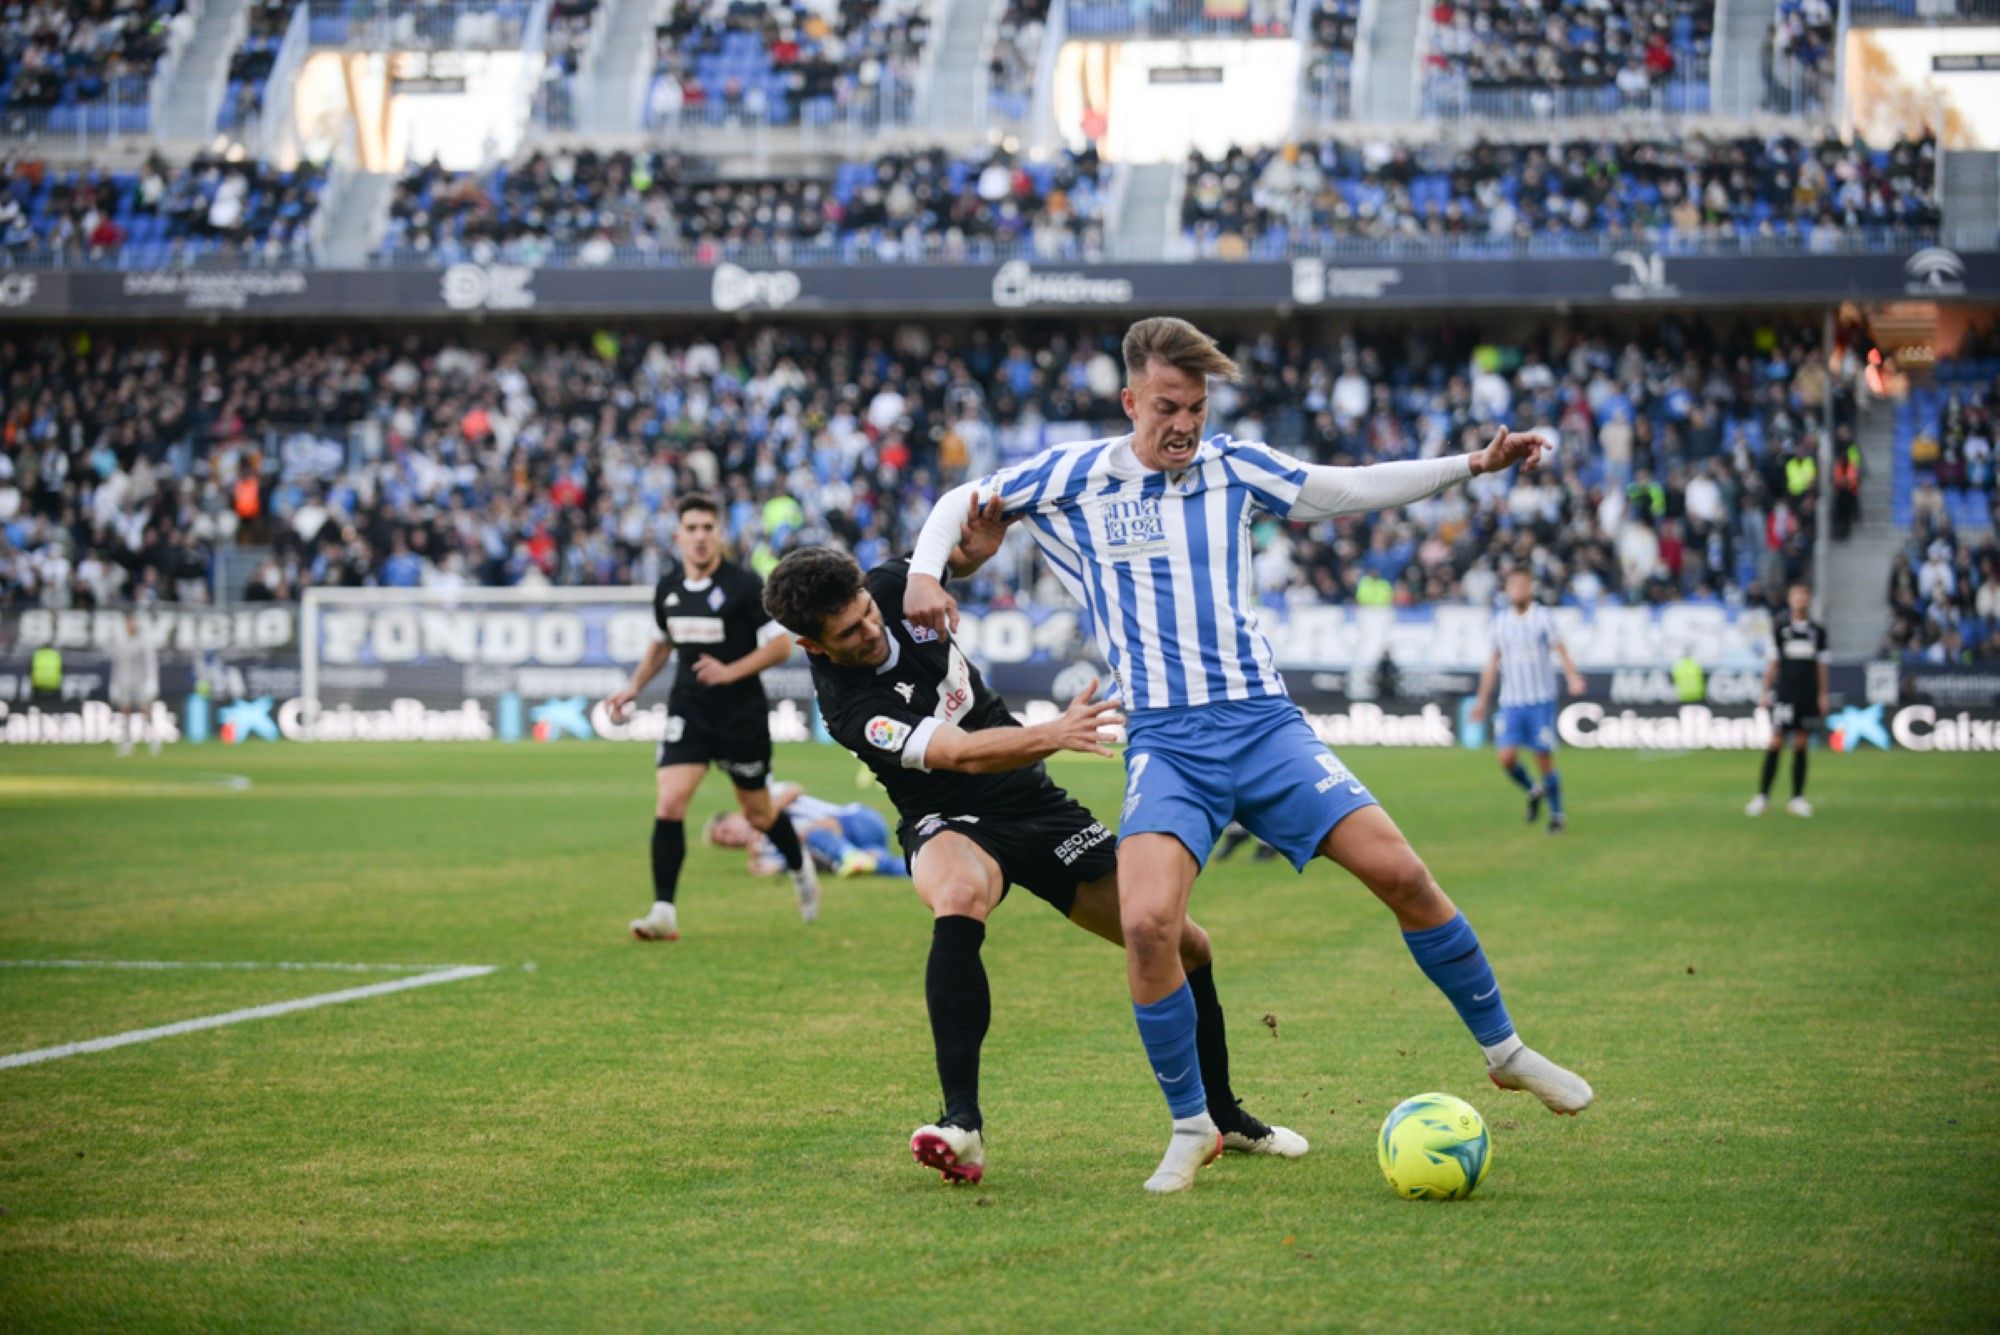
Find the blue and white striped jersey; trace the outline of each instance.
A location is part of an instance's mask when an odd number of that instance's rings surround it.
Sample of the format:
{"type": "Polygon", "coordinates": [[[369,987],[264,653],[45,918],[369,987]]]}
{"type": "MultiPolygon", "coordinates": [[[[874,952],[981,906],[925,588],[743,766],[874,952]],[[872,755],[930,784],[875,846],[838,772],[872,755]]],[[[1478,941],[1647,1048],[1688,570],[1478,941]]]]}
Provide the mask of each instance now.
{"type": "Polygon", "coordinates": [[[1548,607],[1532,603],[1525,613],[1517,613],[1511,605],[1502,608],[1494,617],[1491,634],[1493,645],[1500,655],[1499,701],[1502,708],[1550,703],[1557,698],[1558,689],[1553,650],[1562,638],[1548,607]]]}
{"type": "Polygon", "coordinates": [[[1090,611],[1100,649],[1118,680],[1126,711],[1179,708],[1287,694],[1269,642],[1257,623],[1250,531],[1254,515],[1291,515],[1308,474],[1301,462],[1270,447],[1217,435],[1202,443],[1189,467],[1177,475],[1148,469],[1137,460],[1127,436],[1057,446],[979,481],[975,490],[983,498],[999,491],[1006,514],[1022,516],[1042,551],[1071,594],[1090,611]]]}

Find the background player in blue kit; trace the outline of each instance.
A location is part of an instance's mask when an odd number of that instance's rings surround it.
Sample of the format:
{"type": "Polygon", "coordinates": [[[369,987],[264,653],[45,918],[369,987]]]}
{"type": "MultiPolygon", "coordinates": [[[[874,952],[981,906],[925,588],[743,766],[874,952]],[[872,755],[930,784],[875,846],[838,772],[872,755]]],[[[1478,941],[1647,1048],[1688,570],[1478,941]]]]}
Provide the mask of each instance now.
{"type": "Polygon", "coordinates": [[[903,607],[908,622],[941,634],[955,622],[956,606],[939,582],[977,497],[998,494],[1004,514],[1019,517],[1068,591],[1091,611],[1099,647],[1117,678],[1128,719],[1127,780],[1117,855],[1121,920],[1138,1031],[1174,1120],[1169,1147],[1146,1190],[1182,1191],[1221,1150],[1195,1058],[1197,1016],[1177,950],[1192,884],[1224,828],[1235,818],[1301,869],[1324,855],[1356,876],[1393,912],[1417,964],[1452,1003],[1486,1055],[1488,1074],[1501,1088],[1530,1090],[1555,1112],[1577,1113],[1593,1099],[1587,1081],[1522,1045],[1477,936],[1364,785],[1317,738],[1286,690],[1256,616],[1250,527],[1257,515],[1306,520],[1409,504],[1480,473],[1536,465],[1545,444],[1539,436],[1498,430],[1487,448],[1469,455],[1350,468],[1310,466],[1264,445],[1199,436],[1208,408],[1208,376],[1235,379],[1238,367],[1207,335],[1181,319],[1139,321],[1125,334],[1123,406],[1135,429],[1126,436],[1060,445],[941,497],[918,539],[903,607]]]}
{"type": "MultiPolygon", "coordinates": [[[[833,803],[806,793],[800,784],[781,781],[768,785],[773,807],[793,825],[808,852],[822,869],[839,876],[878,875],[903,879],[909,876],[908,864],[893,847],[889,822],[878,812],[864,802],[833,803]]],[[[780,851],[738,811],[716,812],[703,827],[704,840],[712,846],[748,849],[751,872],[758,875],[775,874],[786,870],[780,851]]]]}
{"type": "Polygon", "coordinates": [[[1495,615],[1492,626],[1493,650],[1482,673],[1471,717],[1478,722],[1487,716],[1495,681],[1499,683],[1500,711],[1494,730],[1499,764],[1504,773],[1528,793],[1526,820],[1533,824],[1545,798],[1549,808],[1549,833],[1561,833],[1566,827],[1560,773],[1555,769],[1557,685],[1553,659],[1560,659],[1571,696],[1581,695],[1586,688],[1549,609],[1535,602],[1533,576],[1526,568],[1516,568],[1508,574],[1505,587],[1508,605],[1495,615]],[[1540,778],[1532,779],[1518,760],[1522,746],[1533,752],[1540,778]]]}

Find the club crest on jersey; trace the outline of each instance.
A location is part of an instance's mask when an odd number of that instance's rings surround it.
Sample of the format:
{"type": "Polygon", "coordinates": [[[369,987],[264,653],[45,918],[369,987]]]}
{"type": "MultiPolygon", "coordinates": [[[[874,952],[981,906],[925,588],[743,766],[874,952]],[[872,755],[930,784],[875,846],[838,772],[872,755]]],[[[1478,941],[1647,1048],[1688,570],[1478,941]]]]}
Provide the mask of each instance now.
{"type": "Polygon", "coordinates": [[[875,716],[869,720],[865,728],[865,737],[872,746],[888,751],[900,751],[912,732],[910,725],[882,716],[875,716]]]}
{"type": "Polygon", "coordinates": [[[929,643],[937,641],[939,637],[938,632],[930,628],[914,624],[906,618],[901,621],[906,631],[915,643],[929,643]]]}
{"type": "Polygon", "coordinates": [[[680,601],[680,596],[678,592],[669,592],[664,600],[664,605],[669,607],[678,606],[680,601]]]}
{"type": "Polygon", "coordinates": [[[712,610],[719,610],[723,605],[726,597],[720,588],[715,588],[710,591],[708,599],[708,604],[712,610]]]}
{"type": "Polygon", "coordinates": [[[1154,496],[1111,502],[1102,509],[1106,557],[1111,560],[1120,561],[1148,558],[1165,553],[1167,542],[1159,500],[1154,496]]]}

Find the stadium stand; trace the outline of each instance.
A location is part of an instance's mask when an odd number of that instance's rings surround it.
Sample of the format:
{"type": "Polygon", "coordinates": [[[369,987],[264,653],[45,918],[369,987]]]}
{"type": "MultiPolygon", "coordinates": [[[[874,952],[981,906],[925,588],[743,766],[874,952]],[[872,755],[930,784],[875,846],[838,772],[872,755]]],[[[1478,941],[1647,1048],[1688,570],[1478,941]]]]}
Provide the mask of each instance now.
{"type": "Polygon", "coordinates": [[[1306,118],[1325,122],[1344,119],[1350,114],[1353,69],[1362,0],[1316,0],[1309,18],[1306,39],[1309,43],[1304,88],[1306,118]]]}
{"type": "Polygon", "coordinates": [[[1190,155],[1182,217],[1184,237],[1197,254],[1216,257],[1272,256],[1340,249],[1345,243],[1401,241],[1459,253],[1614,249],[1636,243],[1667,250],[1768,245],[1831,250],[1873,245],[1908,245],[1934,235],[1940,216],[1935,194],[1936,146],[1932,138],[1906,139],[1879,150],[1826,138],[1816,143],[1781,135],[1719,139],[1696,135],[1665,139],[1474,145],[1312,142],[1248,151],[1235,147],[1219,159],[1190,155]]]}
{"type": "Polygon", "coordinates": [[[1026,163],[996,149],[974,158],[955,158],[938,149],[884,155],[871,162],[841,163],[824,175],[724,180],[708,165],[670,153],[542,153],[486,173],[453,174],[433,164],[409,170],[398,186],[380,255],[391,262],[495,257],[532,263],[705,262],[762,254],[839,259],[941,258],[1021,254],[1069,258],[1102,254],[1107,173],[1094,154],[1068,155],[1055,164],[1026,163]]]}
{"type": "Polygon", "coordinates": [[[252,0],[246,7],[247,32],[243,41],[231,58],[228,70],[228,83],[219,113],[218,128],[226,131],[249,123],[262,112],[266,86],[296,6],[293,0],[252,0]]]}
{"type": "Polygon", "coordinates": [[[1889,580],[1890,627],[1882,646],[1883,654],[1913,664],[1948,666],[2000,659],[2000,548],[1990,530],[1975,542],[1944,521],[1929,513],[1921,515],[1904,550],[1897,555],[1889,580]]]}
{"type": "MultiPolygon", "coordinates": [[[[674,495],[694,487],[723,494],[735,551],[762,569],[792,544],[839,538],[868,562],[910,542],[941,485],[991,470],[1050,423],[1116,424],[1119,327],[1050,322],[1025,329],[779,326],[671,343],[615,333],[544,333],[476,350],[447,333],[107,334],[85,349],[59,337],[16,334],[0,346],[9,410],[0,427],[0,604],[209,598],[211,550],[226,543],[272,548],[250,596],[284,598],[311,584],[603,584],[650,580],[669,545],[674,495]]],[[[1815,449],[1827,367],[1810,333],[1776,328],[1719,333],[1668,321],[1638,340],[1601,331],[1505,338],[1400,329],[1314,346],[1303,332],[1232,337],[1248,376],[1243,387],[1218,389],[1210,429],[1276,442],[1318,462],[1351,463],[1429,455],[1479,444],[1496,421],[1546,424],[1564,435],[1561,473],[1512,487],[1491,478],[1404,511],[1258,532],[1257,577],[1268,602],[1386,602],[1489,597],[1506,567],[1524,561],[1574,602],[1761,597],[1804,568],[1814,521],[1814,492],[1796,488],[1785,465],[1815,449]]],[[[978,597],[1061,602],[1046,570],[1017,546],[983,574],[978,597]]]]}
{"type": "Polygon", "coordinates": [[[1033,83],[1038,67],[1049,14],[1049,0],[1009,0],[997,22],[987,68],[989,113],[997,119],[1015,123],[1027,122],[1031,114],[1033,83]]]}
{"type": "Polygon", "coordinates": [[[1824,114],[1829,106],[1836,63],[1837,6],[1830,0],[1780,0],[1767,38],[1763,59],[1766,85],[1763,103],[1765,109],[1783,114],[1824,114]]]}
{"type": "Polygon", "coordinates": [[[905,119],[913,107],[921,57],[929,35],[929,10],[922,0],[852,0],[836,5],[800,0],[676,0],[657,32],[657,55],[645,116],[648,127],[729,123],[826,124],[844,120],[895,121],[905,119]]]}
{"type": "Polygon", "coordinates": [[[150,125],[148,94],[154,70],[176,36],[191,28],[183,0],[67,0],[63,3],[17,2],[0,9],[0,123],[9,131],[35,126],[59,133],[75,131],[141,133],[150,125]]]}
{"type": "Polygon", "coordinates": [[[216,258],[245,264],[296,263],[307,257],[311,239],[310,225],[325,178],[324,170],[308,165],[285,172],[260,163],[203,155],[178,168],[154,156],[140,170],[52,169],[34,159],[8,162],[0,179],[0,247],[6,265],[33,267],[65,266],[168,267],[216,258]]]}
{"type": "Polygon", "coordinates": [[[1431,44],[1425,56],[1424,110],[1431,115],[1501,117],[1608,114],[1631,110],[1698,113],[1709,108],[1708,73],[1714,23],[1713,0],[1601,0],[1588,4],[1543,0],[1440,0],[1431,7],[1431,44]]]}

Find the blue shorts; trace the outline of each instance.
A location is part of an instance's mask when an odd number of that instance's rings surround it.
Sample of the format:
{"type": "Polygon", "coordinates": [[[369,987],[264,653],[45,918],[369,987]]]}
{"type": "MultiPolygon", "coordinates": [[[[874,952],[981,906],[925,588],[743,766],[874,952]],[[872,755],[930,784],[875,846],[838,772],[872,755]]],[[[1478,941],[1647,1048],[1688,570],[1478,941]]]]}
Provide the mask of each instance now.
{"type": "Polygon", "coordinates": [[[1187,709],[1143,711],[1130,716],[1125,756],[1127,787],[1120,821],[1119,840],[1142,832],[1174,835],[1203,866],[1222,832],[1233,818],[1303,870],[1327,835],[1344,817],[1377,801],[1317,737],[1294,702],[1282,696],[1211,704],[1187,709]]]}
{"type": "Polygon", "coordinates": [[[1495,723],[1495,743],[1498,748],[1526,747],[1538,753],[1552,753],[1556,748],[1556,703],[1552,700],[1536,704],[1501,707],[1495,723]]]}
{"type": "Polygon", "coordinates": [[[854,803],[842,808],[839,818],[842,835],[849,843],[857,847],[878,852],[890,852],[890,828],[885,818],[871,807],[861,803],[854,803]]]}

